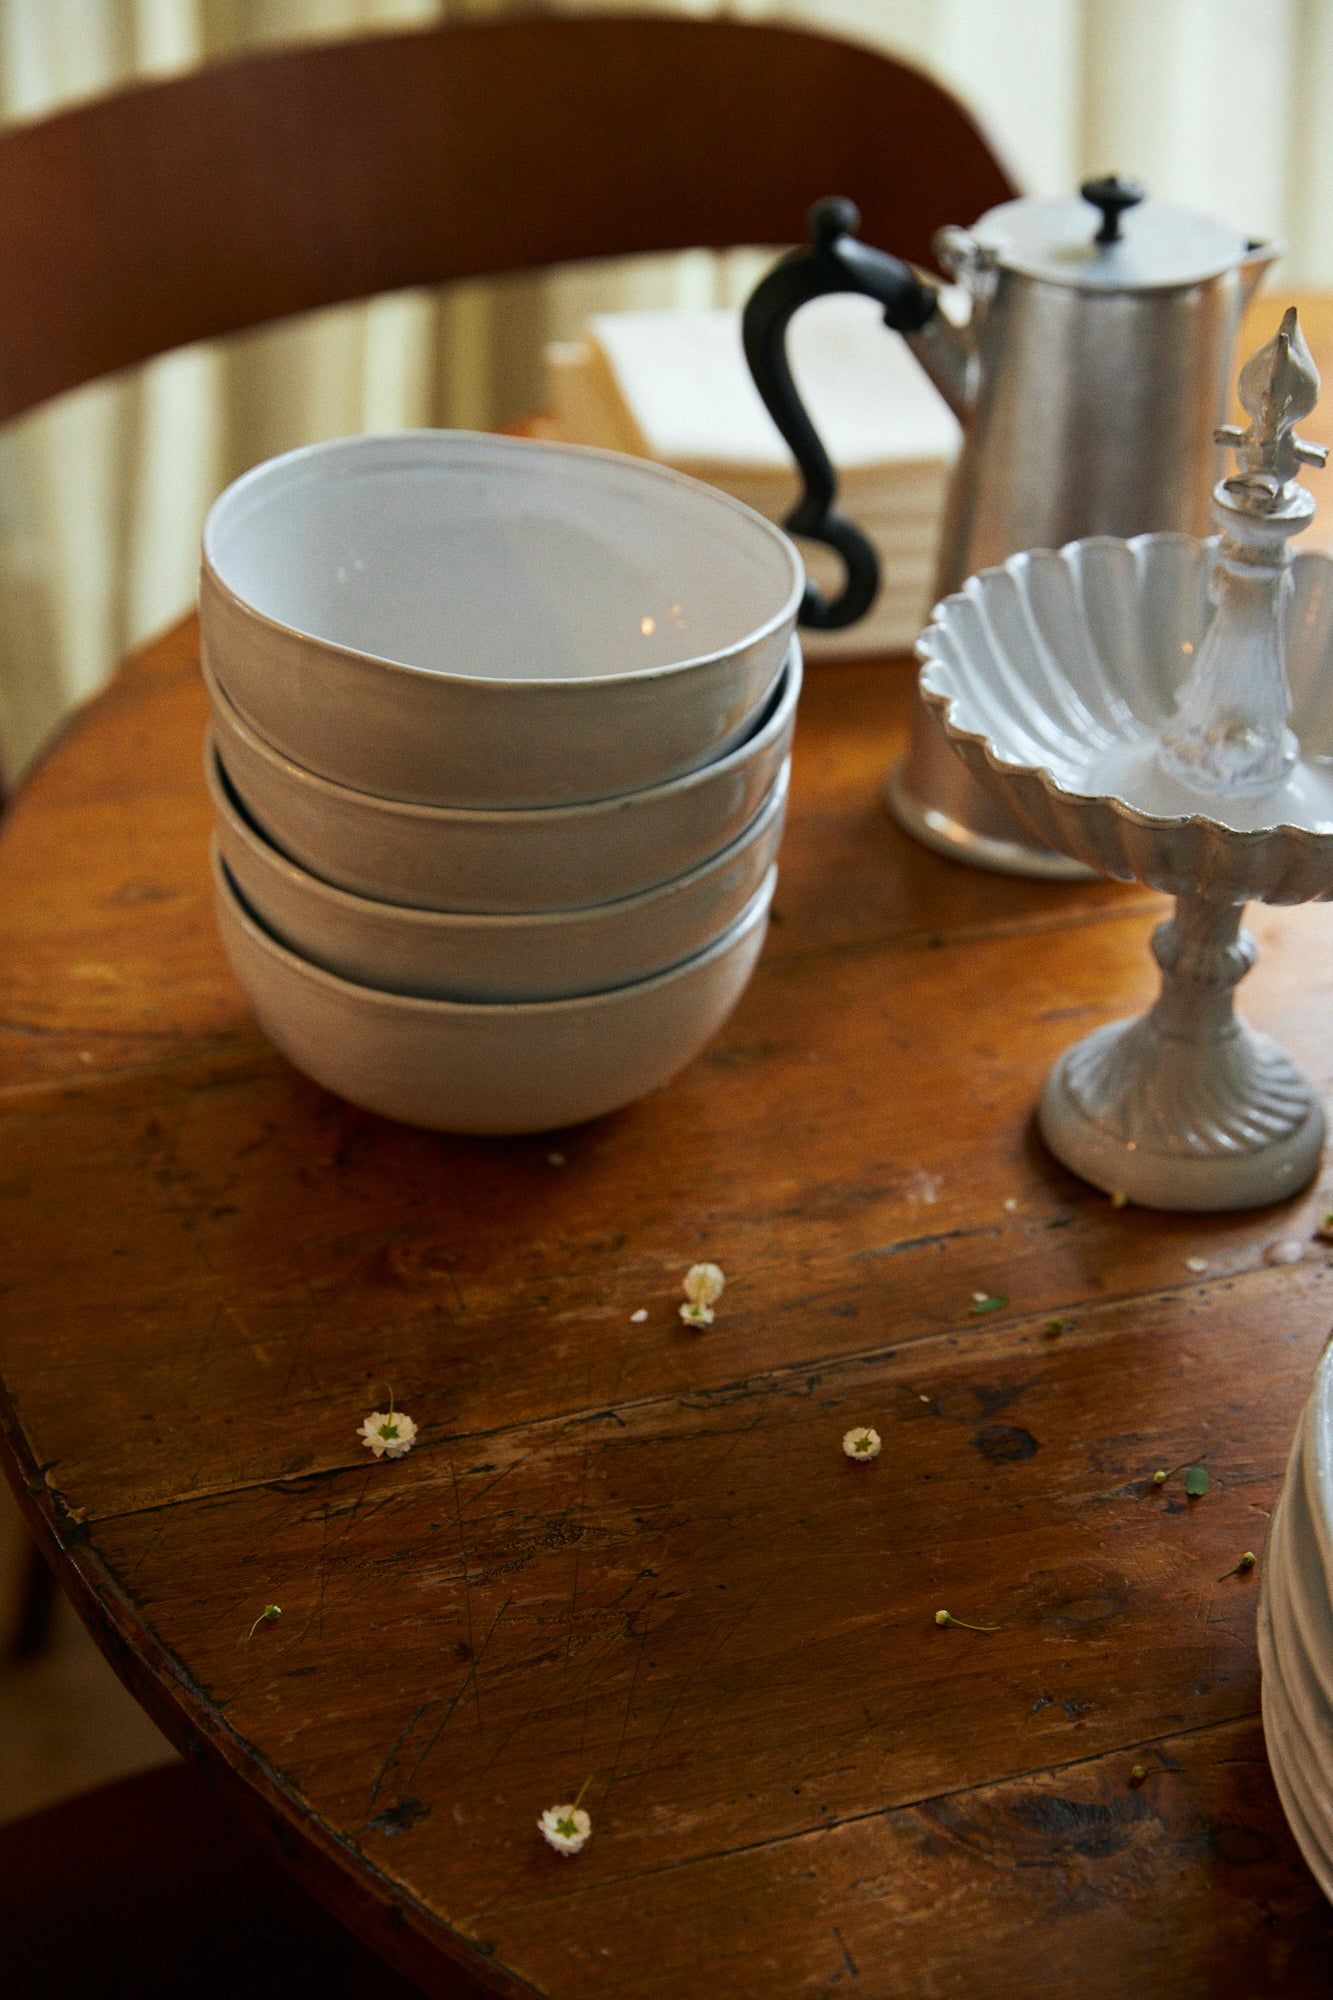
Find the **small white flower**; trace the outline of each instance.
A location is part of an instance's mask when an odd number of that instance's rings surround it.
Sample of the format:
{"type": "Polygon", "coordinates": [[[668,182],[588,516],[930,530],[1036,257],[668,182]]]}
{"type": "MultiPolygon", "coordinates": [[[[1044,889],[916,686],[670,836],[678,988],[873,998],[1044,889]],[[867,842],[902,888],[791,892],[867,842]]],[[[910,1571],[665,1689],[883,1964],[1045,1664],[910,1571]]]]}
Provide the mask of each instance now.
{"type": "Polygon", "coordinates": [[[1190,1256],[1185,1260],[1187,1270],[1197,1274],[1205,1273],[1209,1268],[1209,1259],[1199,1256],[1190,1256]]]}
{"type": "Polygon", "coordinates": [[[417,1436],[417,1427],[412,1419],[400,1412],[392,1411],[388,1413],[374,1412],[366,1418],[359,1428],[358,1436],[377,1459],[384,1456],[394,1459],[402,1457],[412,1448],[417,1436]]]}
{"type": "Polygon", "coordinates": [[[872,1427],[861,1426],[848,1430],[842,1439],[842,1449],[848,1458],[856,1461],[873,1459],[879,1454],[882,1442],[879,1433],[872,1427]]]}
{"type": "Polygon", "coordinates": [[[1304,1260],[1306,1247],[1304,1242],[1296,1239],[1281,1239],[1270,1243],[1265,1249],[1264,1254],[1265,1262],[1271,1265],[1288,1265],[1304,1260]]]}
{"type": "Polygon", "coordinates": [[[648,1313],[646,1308],[640,1308],[633,1312],[630,1316],[631,1323],[637,1324],[641,1324],[646,1322],[648,1318],[648,1313]]]}
{"type": "Polygon", "coordinates": [[[680,1317],[686,1324],[705,1327],[712,1324],[715,1316],[711,1309],[723,1292],[725,1281],[723,1272],[715,1263],[702,1263],[691,1266],[682,1282],[686,1300],[679,1308],[680,1317]]]}
{"type": "Polygon", "coordinates": [[[537,1824],[542,1836],[552,1848],[565,1855],[577,1855],[589,1839],[592,1829],[591,1819],[587,1811],[573,1804],[551,1806],[542,1813],[537,1824]]]}
{"type": "Polygon", "coordinates": [[[1003,1203],[1003,1207],[1006,1212],[1012,1213],[1017,1211],[1019,1204],[1016,1197],[1011,1196],[1005,1199],[1003,1203]]]}

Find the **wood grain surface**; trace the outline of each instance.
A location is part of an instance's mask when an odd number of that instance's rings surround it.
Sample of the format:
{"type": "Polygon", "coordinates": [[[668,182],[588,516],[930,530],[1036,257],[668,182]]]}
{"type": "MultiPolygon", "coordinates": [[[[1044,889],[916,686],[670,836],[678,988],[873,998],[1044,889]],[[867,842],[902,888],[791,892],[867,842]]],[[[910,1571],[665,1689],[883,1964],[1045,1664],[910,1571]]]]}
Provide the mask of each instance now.
{"type": "MultiPolygon", "coordinates": [[[[1223,1575],[1262,1538],[1297,1414],[1333,1318],[1333,1259],[1312,1237],[1331,1179],[1278,1211],[1196,1219],[1119,1210],[1052,1164],[1031,1130],[1043,1073],[1072,1036],[1147,999],[1155,897],[1110,885],[1059,888],[980,875],[924,854],[887,821],[876,787],[906,725],[907,668],[852,661],[812,670],[803,700],[776,924],[757,977],[724,1035],[674,1084],[621,1115],[555,1138],[467,1143],[395,1128],[337,1102],[296,1076],[260,1037],[223,961],[208,908],[196,634],[188,625],[133,660],[33,775],[0,840],[0,1350],[10,1468],[62,1577],[129,1686],[245,1807],[290,1867],[430,1994],[478,1985],[509,1994],[1023,1996],[1023,2000],[1326,1993],[1333,1922],[1281,1822],[1258,1728],[1254,1577],[1223,1575]],[[355,1431],[390,1385],[421,1431],[408,1459],[371,1463],[355,1431]],[[595,1837],[577,1861],[547,1851],[534,1819],[587,1781],[595,1837]],[[704,1256],[729,1274],[713,1328],[689,1332],[675,1314],[683,1268],[704,1256]],[[1150,1474],[1205,1452],[1212,1486],[1198,1501],[1150,1474]],[[865,1421],[885,1439],[875,1463],[850,1465],[840,1437],[865,1421]],[[1305,1259],[1274,1267],[1265,1248],[1299,1237],[1305,1259]],[[940,1629],[937,1608],[999,1630],[940,1629]],[[244,1636],[267,1601],[284,1616],[244,1636]]],[[[1329,1088],[1333,910],[1250,913],[1263,952],[1241,1003],[1329,1088]]]]}

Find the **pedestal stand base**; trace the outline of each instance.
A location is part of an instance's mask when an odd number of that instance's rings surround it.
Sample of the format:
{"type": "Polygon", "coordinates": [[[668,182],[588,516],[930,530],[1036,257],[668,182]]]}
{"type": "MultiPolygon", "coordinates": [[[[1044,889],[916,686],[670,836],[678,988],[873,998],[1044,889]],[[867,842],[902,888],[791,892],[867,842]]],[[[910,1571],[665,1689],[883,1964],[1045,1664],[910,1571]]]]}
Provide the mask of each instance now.
{"type": "Polygon", "coordinates": [[[1039,1104],[1039,1126],[1050,1151],[1071,1171],[1109,1193],[1122,1193],[1135,1205],[1178,1211],[1213,1212],[1261,1206],[1291,1196],[1307,1184],[1317,1170],[1326,1132],[1323,1112],[1306,1077],[1273,1041],[1238,1023],[1226,1046],[1182,1048],[1154,1032],[1152,1016],[1106,1026],[1068,1049],[1047,1078],[1039,1104]]]}

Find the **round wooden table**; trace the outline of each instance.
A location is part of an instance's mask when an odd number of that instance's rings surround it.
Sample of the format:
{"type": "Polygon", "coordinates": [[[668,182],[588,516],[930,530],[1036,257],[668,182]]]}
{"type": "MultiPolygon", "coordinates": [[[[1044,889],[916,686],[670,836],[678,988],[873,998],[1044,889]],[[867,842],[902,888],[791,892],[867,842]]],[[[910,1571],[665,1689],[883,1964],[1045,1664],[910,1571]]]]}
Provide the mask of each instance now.
{"type": "MultiPolygon", "coordinates": [[[[674,1084],[626,1113],[556,1138],[468,1143],[390,1127],[305,1083],[261,1039],[220,953],[209,906],[196,631],[186,625],[133,660],[34,773],[0,842],[2,1362],[10,1465],[37,1533],[118,1672],[170,1735],[243,1800],[293,1869],[425,1990],[629,1996],[1012,1995],[1028,2000],[1326,1993],[1333,1924],[1277,1809],[1258,1719],[1254,1575],[1223,1576],[1262,1536],[1296,1418],[1333,1315],[1330,1252],[1279,1268],[1263,1257],[1274,1238],[1309,1238],[1329,1182],[1280,1211],[1214,1220],[1121,1211],[1056,1168],[1032,1134],[1031,1108],[1046,1067],[1075,1033],[1148,997],[1153,896],[1108,885],[1052,887],[987,876],[930,856],[896,832],[877,796],[907,714],[903,665],[819,665],[808,675],[775,926],[756,980],[721,1039],[674,1084]],[[389,1391],[420,1428],[410,1457],[373,1463],[356,1430],[389,1391]],[[586,1786],[595,1834],[576,1860],[541,1843],[537,1814],[586,1786]],[[723,1265],[728,1287],[707,1332],[679,1322],[680,1277],[696,1258],[723,1265]],[[1150,1474],[1206,1452],[1212,1486],[1197,1502],[1150,1474]],[[850,1464],[841,1437],[866,1422],[884,1436],[874,1463],[850,1464]],[[938,1608],[997,1631],[939,1628],[938,1608]]],[[[1242,1004],[1328,1085],[1333,911],[1251,912],[1263,952],[1242,1004]]]]}

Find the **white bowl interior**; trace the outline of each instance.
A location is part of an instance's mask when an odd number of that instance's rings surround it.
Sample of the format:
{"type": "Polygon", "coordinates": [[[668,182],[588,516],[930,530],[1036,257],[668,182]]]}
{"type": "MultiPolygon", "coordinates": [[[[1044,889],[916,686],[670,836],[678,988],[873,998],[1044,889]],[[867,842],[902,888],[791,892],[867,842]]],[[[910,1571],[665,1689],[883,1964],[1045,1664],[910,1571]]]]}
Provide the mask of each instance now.
{"type": "Polygon", "coordinates": [[[791,615],[800,586],[799,564],[780,531],[725,495],[646,462],[578,449],[459,433],[429,431],[341,440],[288,453],[247,473],[217,500],[205,528],[205,554],[224,587],[263,616],[311,638],[412,668],[489,680],[580,679],[623,676],[727,651],[791,615]]]}

